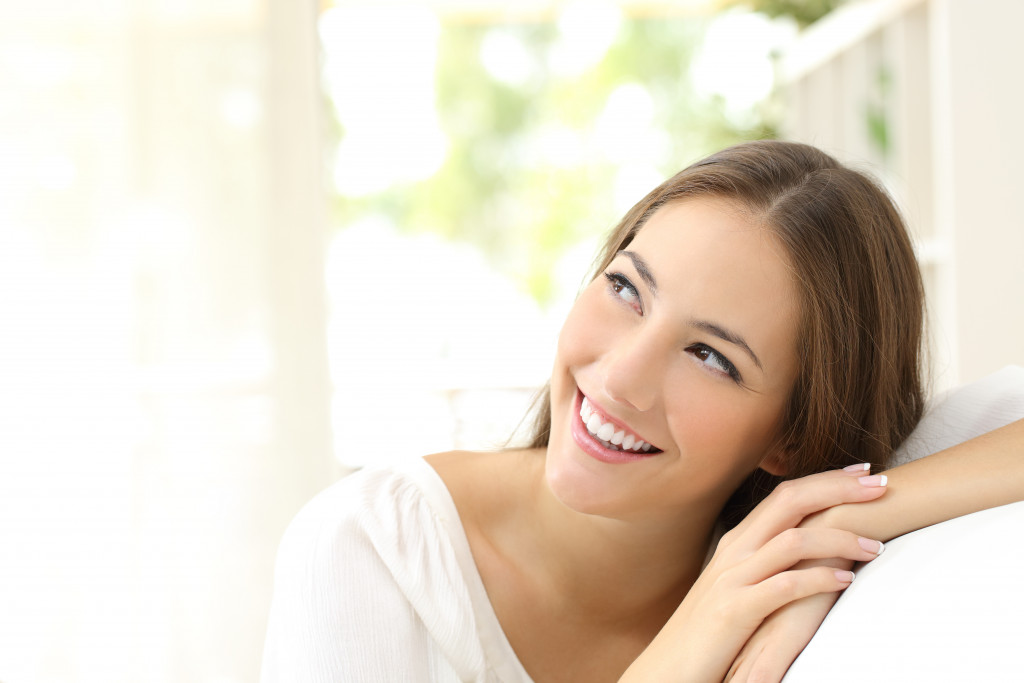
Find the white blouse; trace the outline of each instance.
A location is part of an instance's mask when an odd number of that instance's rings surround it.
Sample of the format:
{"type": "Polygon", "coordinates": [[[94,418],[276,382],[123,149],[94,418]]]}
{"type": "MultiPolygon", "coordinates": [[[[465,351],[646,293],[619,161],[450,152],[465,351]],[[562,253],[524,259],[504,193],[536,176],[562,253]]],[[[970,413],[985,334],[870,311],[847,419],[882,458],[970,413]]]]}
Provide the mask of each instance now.
{"type": "Polygon", "coordinates": [[[345,477],[309,502],[290,525],[279,548],[275,574],[275,586],[263,659],[261,683],[352,682],[427,682],[532,683],[505,636],[488,599],[453,501],[441,478],[425,460],[416,459],[392,468],[369,468],[345,477]]]}

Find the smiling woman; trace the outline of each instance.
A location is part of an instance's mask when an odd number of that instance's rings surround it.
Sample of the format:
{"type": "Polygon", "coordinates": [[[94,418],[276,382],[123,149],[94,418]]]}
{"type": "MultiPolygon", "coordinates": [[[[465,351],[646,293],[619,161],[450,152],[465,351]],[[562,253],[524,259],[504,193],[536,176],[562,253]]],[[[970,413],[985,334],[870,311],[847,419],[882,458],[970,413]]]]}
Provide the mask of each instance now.
{"type": "MultiPolygon", "coordinates": [[[[780,422],[775,447],[785,453],[784,462],[751,469],[724,512],[731,525],[738,521],[785,476],[794,478],[863,461],[882,467],[919,419],[924,404],[921,384],[922,288],[910,240],[892,201],[869,179],[806,145],[762,142],[733,147],[691,166],[659,186],[633,208],[610,235],[598,258],[598,273],[619,280],[627,298],[635,296],[642,315],[643,296],[616,265],[631,262],[637,283],[647,287],[649,299],[657,296],[657,284],[648,263],[638,252],[659,234],[674,231],[668,242],[649,246],[692,297],[705,297],[703,309],[715,312],[701,320],[700,309],[688,308],[686,324],[709,340],[690,349],[738,379],[747,392],[764,393],[771,379],[786,397],[785,419],[780,422]],[[790,378],[783,359],[759,358],[759,343],[787,345],[778,326],[789,319],[789,344],[797,363],[790,378]],[[760,330],[776,332],[774,337],[761,343],[753,334],[760,330]],[[750,332],[730,321],[745,315],[750,332]]],[[[530,446],[548,445],[550,410],[544,395],[530,446]]],[[[654,363],[659,376],[672,366],[654,363]]],[[[728,413],[713,411],[714,416],[726,420],[728,413]]]]}
{"type": "Polygon", "coordinates": [[[1019,422],[940,453],[877,474],[920,417],[921,284],[905,227],[889,199],[873,182],[813,148],[793,143],[754,142],[724,150],[668,179],[639,202],[613,231],[598,258],[596,272],[566,318],[530,443],[525,448],[486,453],[450,452],[358,472],[322,493],[299,514],[282,542],[263,672],[263,682],[366,680],[441,681],[778,681],[819,625],[836,597],[853,579],[852,564],[875,559],[889,539],[931,523],[1024,498],[1024,423],[1019,422]]]}
{"type": "Polygon", "coordinates": [[[563,327],[551,384],[551,427],[546,464],[548,482],[557,497],[575,510],[621,516],[638,503],[690,509],[685,514],[690,519],[715,516],[745,476],[768,459],[778,469],[777,441],[797,368],[798,295],[794,275],[774,236],[733,200],[697,197],[658,208],[632,240],[583,291],[563,327]],[[639,434],[660,451],[628,470],[611,470],[596,463],[624,461],[623,453],[568,415],[577,414],[584,398],[595,413],[630,434],[639,434]]]}

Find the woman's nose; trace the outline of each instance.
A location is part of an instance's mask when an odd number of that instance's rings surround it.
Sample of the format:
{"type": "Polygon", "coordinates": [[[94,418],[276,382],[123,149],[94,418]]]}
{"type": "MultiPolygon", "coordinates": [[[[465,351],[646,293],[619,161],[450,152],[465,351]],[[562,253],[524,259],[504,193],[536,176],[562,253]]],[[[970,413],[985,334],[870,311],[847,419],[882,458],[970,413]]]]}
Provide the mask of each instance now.
{"type": "Polygon", "coordinates": [[[660,384],[659,378],[663,376],[665,369],[665,364],[656,339],[639,331],[611,346],[602,361],[602,374],[605,392],[609,398],[641,412],[651,409],[655,403],[660,384]]]}

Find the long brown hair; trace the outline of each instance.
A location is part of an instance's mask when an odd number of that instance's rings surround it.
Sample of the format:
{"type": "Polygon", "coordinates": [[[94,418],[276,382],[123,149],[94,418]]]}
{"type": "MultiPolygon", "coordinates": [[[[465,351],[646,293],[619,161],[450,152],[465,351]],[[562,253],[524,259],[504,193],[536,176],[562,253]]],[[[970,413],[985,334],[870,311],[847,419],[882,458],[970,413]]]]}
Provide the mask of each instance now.
{"type": "MultiPolygon", "coordinates": [[[[885,468],[894,449],[905,439],[920,418],[924,403],[922,372],[923,285],[904,222],[887,193],[867,175],[844,166],[822,151],[804,144],[776,141],[756,141],[733,146],[695,163],[658,186],[628,212],[608,238],[595,261],[594,276],[603,271],[619,251],[626,247],[654,212],[666,204],[694,197],[720,197],[736,202],[776,235],[788,254],[801,296],[801,325],[798,344],[799,372],[789,403],[781,438],[787,453],[787,479],[863,461],[885,468]]],[[[758,470],[735,494],[725,514],[734,524],[780,480],[758,470]]],[[[549,388],[540,395],[529,446],[546,447],[551,423],[549,388]]]]}

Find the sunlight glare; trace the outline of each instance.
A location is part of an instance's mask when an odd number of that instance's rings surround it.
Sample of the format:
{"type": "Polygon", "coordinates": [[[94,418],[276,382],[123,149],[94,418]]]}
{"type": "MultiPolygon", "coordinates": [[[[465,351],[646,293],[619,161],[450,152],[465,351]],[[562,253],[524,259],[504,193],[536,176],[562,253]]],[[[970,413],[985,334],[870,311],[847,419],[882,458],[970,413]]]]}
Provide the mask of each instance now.
{"type": "Polygon", "coordinates": [[[55,154],[43,158],[38,161],[35,168],[35,175],[36,183],[43,189],[56,191],[70,189],[74,184],[78,175],[78,170],[72,159],[62,154],[55,154]]]}
{"type": "Polygon", "coordinates": [[[329,250],[326,271],[331,312],[328,334],[332,382],[335,388],[332,409],[337,458],[345,465],[356,466],[463,446],[454,440],[464,428],[459,401],[498,388],[510,390],[513,407],[484,416],[497,440],[508,436],[524,413],[535,386],[542,384],[550,364],[554,337],[537,303],[491,266],[477,247],[449,242],[433,234],[400,234],[387,218],[371,216],[337,234],[329,250]]]}
{"type": "Polygon", "coordinates": [[[515,87],[523,87],[536,75],[538,65],[519,37],[507,30],[496,28],[487,32],[482,41],[480,49],[480,59],[484,68],[492,78],[502,83],[515,87]]]}
{"type": "Polygon", "coordinates": [[[397,185],[429,178],[442,166],[447,153],[448,143],[436,116],[434,83],[440,27],[440,20],[430,8],[414,5],[389,5],[385,7],[359,6],[330,8],[320,16],[319,30],[326,55],[324,76],[329,94],[334,102],[343,131],[334,168],[334,183],[340,194],[359,197],[397,185]]]}
{"type": "Polygon", "coordinates": [[[221,94],[220,101],[220,113],[225,122],[235,128],[242,130],[251,130],[261,121],[263,113],[263,107],[259,96],[250,90],[238,88],[233,88],[221,94]]]}
{"type": "Polygon", "coordinates": [[[795,21],[782,19],[774,20],[760,13],[740,11],[723,13],[711,23],[706,32],[703,44],[691,67],[691,73],[696,91],[706,97],[721,96],[725,102],[727,115],[742,122],[751,108],[770,94],[774,85],[773,53],[795,37],[797,30],[795,21]]]}
{"type": "Polygon", "coordinates": [[[617,37],[623,20],[621,9],[615,3],[603,1],[586,2],[579,0],[566,5],[558,21],[560,37],[549,56],[549,65],[553,72],[565,78],[574,78],[581,75],[601,61],[617,37]]]}
{"type": "Polygon", "coordinates": [[[647,88],[637,83],[627,83],[617,87],[609,96],[604,108],[600,115],[594,132],[596,145],[606,159],[616,164],[638,163],[643,164],[657,164],[662,162],[670,149],[669,136],[655,124],[655,104],[647,88]]]}

